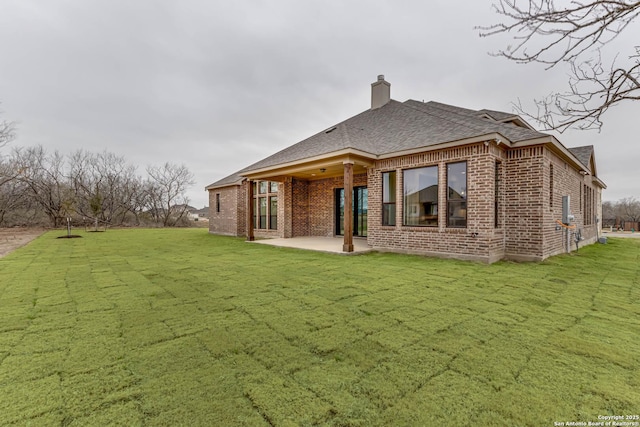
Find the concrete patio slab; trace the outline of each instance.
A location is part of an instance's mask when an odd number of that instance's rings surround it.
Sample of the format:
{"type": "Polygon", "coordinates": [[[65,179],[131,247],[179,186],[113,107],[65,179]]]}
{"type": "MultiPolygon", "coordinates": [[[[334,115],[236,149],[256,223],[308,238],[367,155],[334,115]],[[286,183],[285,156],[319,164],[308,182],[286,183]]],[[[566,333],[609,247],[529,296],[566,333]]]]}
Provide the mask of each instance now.
{"type": "Polygon", "coordinates": [[[640,233],[636,232],[623,232],[625,231],[619,232],[613,232],[604,230],[603,232],[603,236],[607,237],[616,238],[640,238],[640,233]]]}
{"type": "Polygon", "coordinates": [[[367,243],[365,239],[353,238],[354,251],[349,253],[342,251],[344,241],[342,237],[296,237],[294,238],[282,238],[255,240],[254,243],[309,250],[349,255],[350,254],[358,254],[368,252],[373,250],[367,243]]]}

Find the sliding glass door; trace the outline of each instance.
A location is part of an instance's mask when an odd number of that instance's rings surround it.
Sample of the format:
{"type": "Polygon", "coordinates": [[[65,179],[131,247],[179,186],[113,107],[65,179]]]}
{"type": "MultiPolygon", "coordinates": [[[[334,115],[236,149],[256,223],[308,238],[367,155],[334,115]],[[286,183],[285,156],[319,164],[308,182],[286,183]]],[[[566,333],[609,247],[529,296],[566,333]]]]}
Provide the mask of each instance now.
{"type": "MultiPolygon", "coordinates": [[[[367,237],[367,220],[368,198],[368,191],[366,187],[354,187],[353,192],[353,236],[367,237]]],[[[336,235],[344,235],[344,188],[340,188],[336,190],[335,196],[336,216],[336,235]]]]}

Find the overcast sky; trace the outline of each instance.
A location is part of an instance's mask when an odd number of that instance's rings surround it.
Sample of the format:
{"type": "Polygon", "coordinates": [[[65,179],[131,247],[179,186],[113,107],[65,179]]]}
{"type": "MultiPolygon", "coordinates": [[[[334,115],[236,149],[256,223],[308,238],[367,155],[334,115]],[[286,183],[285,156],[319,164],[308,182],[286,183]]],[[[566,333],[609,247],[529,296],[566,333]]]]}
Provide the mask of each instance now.
{"type": "MultiPolygon", "coordinates": [[[[217,0],[0,0],[0,119],[18,122],[17,137],[12,147],[40,145],[67,154],[79,149],[97,152],[105,150],[126,157],[142,175],[147,164],[184,163],[195,175],[196,183],[189,193],[192,206],[201,207],[208,203],[204,186],[370,107],[370,84],[382,73],[391,84],[391,97],[397,100],[432,100],[467,108],[512,111],[512,101],[537,99],[551,92],[566,89],[567,69],[545,70],[539,65],[518,65],[486,54],[510,44],[508,37],[480,38],[474,26],[492,24],[500,18],[491,11],[491,0],[456,2],[449,0],[381,1],[217,0]]],[[[605,118],[603,132],[568,132],[558,137],[567,147],[594,144],[598,174],[608,186],[603,199],[611,200],[640,195],[639,152],[640,103],[614,107],[605,118]]],[[[632,34],[625,34],[611,47],[631,55],[632,34]]]]}

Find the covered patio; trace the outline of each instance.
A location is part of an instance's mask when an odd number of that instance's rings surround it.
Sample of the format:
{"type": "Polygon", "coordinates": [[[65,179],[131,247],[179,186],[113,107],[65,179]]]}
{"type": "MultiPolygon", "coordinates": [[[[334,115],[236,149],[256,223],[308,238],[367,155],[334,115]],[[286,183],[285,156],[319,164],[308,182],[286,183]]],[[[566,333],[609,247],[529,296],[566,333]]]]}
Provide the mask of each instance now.
{"type": "MultiPolygon", "coordinates": [[[[293,198],[294,190],[294,182],[314,183],[335,179],[340,183],[330,190],[342,189],[343,199],[341,217],[346,218],[354,218],[354,187],[357,191],[354,176],[364,177],[366,181],[367,169],[372,166],[374,161],[369,154],[347,149],[310,159],[283,164],[269,165],[242,173],[247,180],[246,205],[246,235],[248,241],[254,241],[256,224],[256,196],[253,182],[280,182],[281,186],[278,203],[282,213],[281,219],[282,231],[279,235],[285,238],[270,239],[268,244],[329,252],[349,252],[369,250],[365,240],[359,243],[357,250],[354,235],[363,235],[354,230],[354,221],[348,220],[341,222],[343,229],[333,231],[338,238],[294,235],[294,222],[309,217],[309,206],[304,206],[301,211],[295,211],[293,198]],[[293,243],[287,240],[296,239],[293,243]],[[340,247],[335,246],[341,241],[340,247]]],[[[366,189],[366,182],[361,182],[360,186],[366,189]]],[[[326,220],[324,224],[331,226],[326,220]]],[[[332,194],[329,199],[322,200],[332,200],[332,194]]]]}
{"type": "Polygon", "coordinates": [[[343,249],[344,240],[342,236],[336,237],[320,237],[306,236],[304,237],[282,238],[253,240],[252,243],[265,244],[275,246],[309,250],[331,253],[344,254],[357,254],[372,251],[372,249],[367,243],[367,239],[357,238],[353,239],[353,252],[344,252],[343,249]]]}

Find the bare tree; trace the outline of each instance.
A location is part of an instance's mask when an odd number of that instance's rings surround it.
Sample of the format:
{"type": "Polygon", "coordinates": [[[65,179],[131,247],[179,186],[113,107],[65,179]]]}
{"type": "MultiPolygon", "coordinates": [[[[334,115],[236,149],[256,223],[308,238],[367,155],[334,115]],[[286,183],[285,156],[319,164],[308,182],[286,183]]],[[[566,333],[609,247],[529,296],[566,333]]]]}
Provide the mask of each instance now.
{"type": "Polygon", "coordinates": [[[620,216],[625,220],[633,222],[637,222],[640,221],[640,201],[633,197],[628,197],[620,200],[617,203],[620,216]]]}
{"type": "Polygon", "coordinates": [[[9,122],[4,120],[0,122],[0,148],[4,147],[7,144],[15,137],[15,122],[9,122]]]}
{"type": "Polygon", "coordinates": [[[609,201],[603,201],[602,204],[602,214],[603,220],[609,220],[614,219],[615,221],[616,215],[616,206],[613,202],[609,201]]]}
{"type": "Polygon", "coordinates": [[[0,225],[4,223],[8,214],[14,214],[18,211],[24,212],[27,205],[27,189],[25,185],[17,179],[20,175],[21,171],[13,158],[4,159],[0,156],[0,225]]]}
{"type": "Polygon", "coordinates": [[[618,55],[608,63],[603,62],[602,48],[630,26],[640,13],[640,1],[626,0],[575,0],[559,4],[554,0],[530,0],[522,2],[515,0],[501,0],[493,6],[497,13],[505,18],[505,22],[480,28],[482,37],[505,33],[514,34],[515,44],[493,54],[520,63],[542,63],[549,69],[564,62],[570,67],[569,88],[566,92],[554,93],[535,101],[537,111],[528,113],[519,100],[515,107],[519,113],[533,119],[549,130],[564,131],[571,128],[600,130],[603,124],[602,117],[609,108],[623,101],[640,100],[640,46],[635,46],[631,51],[618,55]]]}
{"type": "Polygon", "coordinates": [[[57,227],[63,218],[69,215],[73,210],[74,199],[64,174],[64,157],[57,151],[50,155],[41,146],[24,149],[15,149],[14,156],[19,172],[17,179],[27,187],[30,197],[40,206],[49,219],[53,227],[57,227]]]}
{"type": "Polygon", "coordinates": [[[134,212],[138,207],[131,207],[134,197],[130,190],[136,186],[139,180],[135,173],[135,167],[127,164],[125,158],[105,151],[97,154],[86,152],[81,150],[76,152],[69,157],[69,179],[73,187],[76,201],[74,207],[76,212],[84,217],[92,219],[96,228],[100,222],[105,225],[122,224],[125,220],[127,212],[134,212]]]}
{"type": "Polygon", "coordinates": [[[167,163],[161,166],[147,167],[148,177],[145,181],[136,172],[136,167],[127,163],[123,157],[106,152],[96,154],[80,150],[66,157],[57,152],[49,153],[41,146],[26,148],[16,148],[8,158],[0,157],[0,224],[4,222],[12,224],[48,220],[53,227],[60,226],[62,218],[71,217],[76,220],[89,219],[95,224],[113,225],[132,224],[139,225],[144,212],[148,212],[156,223],[165,226],[174,226],[185,218],[188,205],[186,191],[193,183],[193,175],[186,166],[167,163]]]}
{"type": "Polygon", "coordinates": [[[121,190],[122,194],[121,200],[123,209],[122,216],[120,223],[124,223],[128,214],[133,215],[135,225],[140,225],[140,215],[144,212],[146,205],[146,199],[143,179],[133,173],[130,178],[123,182],[121,190]]]}
{"type": "Polygon", "coordinates": [[[151,214],[156,220],[164,226],[170,226],[174,225],[185,216],[187,207],[189,201],[186,195],[186,191],[190,186],[194,184],[194,178],[192,174],[185,165],[177,165],[169,163],[159,166],[151,166],[147,167],[147,172],[149,176],[145,188],[146,188],[148,208],[151,214]]]}

